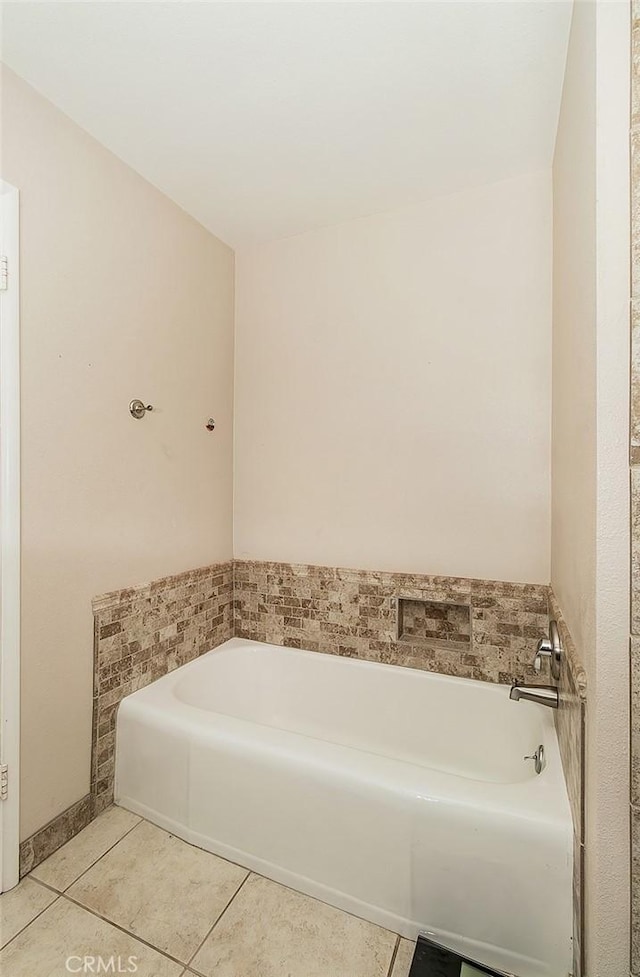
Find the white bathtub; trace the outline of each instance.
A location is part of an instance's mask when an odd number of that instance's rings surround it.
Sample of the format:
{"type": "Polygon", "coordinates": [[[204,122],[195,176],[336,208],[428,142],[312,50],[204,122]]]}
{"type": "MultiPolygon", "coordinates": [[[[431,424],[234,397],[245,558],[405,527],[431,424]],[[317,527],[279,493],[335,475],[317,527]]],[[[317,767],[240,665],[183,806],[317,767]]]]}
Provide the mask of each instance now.
{"type": "Polygon", "coordinates": [[[186,840],[271,878],[410,937],[422,930],[483,963],[527,977],[567,977],[571,958],[572,827],[551,710],[530,703],[510,701],[505,687],[401,668],[234,639],[122,700],[117,719],[116,801],[186,840]],[[537,776],[532,761],[522,759],[543,743],[547,767],[537,776]]]}

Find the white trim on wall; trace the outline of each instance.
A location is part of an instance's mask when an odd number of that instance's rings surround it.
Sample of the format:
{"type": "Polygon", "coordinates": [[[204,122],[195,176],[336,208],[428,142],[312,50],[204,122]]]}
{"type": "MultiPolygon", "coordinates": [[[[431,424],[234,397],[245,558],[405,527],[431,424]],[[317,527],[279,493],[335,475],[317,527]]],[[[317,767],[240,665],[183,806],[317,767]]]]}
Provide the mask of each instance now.
{"type": "Polygon", "coordinates": [[[631,269],[629,131],[631,74],[631,12],[628,0],[596,3],[596,382],[596,451],[597,455],[595,643],[588,682],[586,800],[586,970],[587,974],[625,977],[629,972],[630,921],[629,754],[629,707],[630,535],[629,448],[630,281],[631,269]]]}
{"type": "Polygon", "coordinates": [[[0,802],[0,891],[6,891],[17,884],[19,876],[19,751],[20,707],[20,347],[19,324],[19,195],[17,189],[0,180],[0,255],[7,258],[6,288],[0,289],[0,717],[0,762],[8,768],[7,798],[0,802]]]}

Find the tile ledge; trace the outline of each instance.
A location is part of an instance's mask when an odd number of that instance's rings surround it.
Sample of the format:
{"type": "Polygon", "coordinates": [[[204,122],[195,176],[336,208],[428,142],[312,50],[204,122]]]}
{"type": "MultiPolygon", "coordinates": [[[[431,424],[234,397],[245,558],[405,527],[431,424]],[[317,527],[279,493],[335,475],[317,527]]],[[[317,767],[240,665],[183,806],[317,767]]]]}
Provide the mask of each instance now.
{"type": "Polygon", "coordinates": [[[565,664],[571,671],[578,696],[581,702],[586,703],[587,699],[587,673],[579,658],[576,646],[557,597],[551,585],[549,585],[549,615],[557,620],[563,640],[565,655],[565,664]]]}
{"type": "Polygon", "coordinates": [[[209,573],[215,572],[227,567],[232,570],[234,561],[230,558],[210,564],[189,569],[126,588],[121,588],[95,596],[91,602],[93,614],[95,614],[113,606],[138,600],[160,589],[161,585],[170,581],[175,584],[200,577],[209,573]]]}
{"type": "MultiPolygon", "coordinates": [[[[414,588],[408,585],[409,589],[436,589],[441,586],[458,587],[465,591],[475,588],[482,591],[495,589],[518,594],[533,594],[537,596],[545,596],[549,590],[549,584],[520,581],[497,580],[490,578],[457,576],[444,574],[397,570],[386,570],[326,565],[322,564],[290,563],[279,561],[237,557],[233,559],[234,569],[241,573],[246,568],[262,568],[264,573],[281,573],[296,576],[309,576],[315,572],[329,579],[344,580],[354,575],[360,583],[363,576],[370,575],[378,580],[390,578],[396,583],[400,577],[403,581],[417,578],[421,581],[420,587],[414,588]]],[[[405,586],[402,582],[399,587],[405,586]]]]}

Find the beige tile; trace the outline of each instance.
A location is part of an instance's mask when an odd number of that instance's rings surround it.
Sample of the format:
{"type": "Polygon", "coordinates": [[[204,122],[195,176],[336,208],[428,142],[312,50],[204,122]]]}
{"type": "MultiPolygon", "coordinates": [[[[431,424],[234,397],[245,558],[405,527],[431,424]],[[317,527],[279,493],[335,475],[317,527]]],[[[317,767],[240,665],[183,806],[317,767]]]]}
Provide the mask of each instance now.
{"type": "Polygon", "coordinates": [[[190,968],[209,977],[281,977],[288,974],[305,977],[386,977],[396,942],[395,934],[263,878],[252,874],[191,963],[190,968]]]}
{"type": "Polygon", "coordinates": [[[0,947],[4,947],[11,939],[33,920],[56,899],[56,894],[48,890],[27,878],[22,880],[16,887],[0,896],[0,947]]]}
{"type": "Polygon", "coordinates": [[[66,844],[33,870],[32,876],[63,892],[70,885],[142,819],[122,808],[111,806],[66,844]]]}
{"type": "Polygon", "coordinates": [[[158,948],[187,963],[213,924],[248,874],[246,870],[188,844],[143,820],[68,890],[70,896],[158,948]]]}
{"type": "Polygon", "coordinates": [[[405,939],[400,939],[398,949],[391,974],[391,977],[408,977],[415,949],[415,943],[405,939]]]}
{"type": "Polygon", "coordinates": [[[172,961],[90,913],[61,897],[0,953],[0,973],[17,977],[69,977],[72,968],[82,967],[82,957],[93,957],[94,972],[96,965],[95,958],[102,958],[106,967],[112,961],[110,970],[103,968],[102,973],[118,973],[118,963],[122,972],[133,962],[136,966],[136,977],[180,977],[183,966],[172,961]]]}

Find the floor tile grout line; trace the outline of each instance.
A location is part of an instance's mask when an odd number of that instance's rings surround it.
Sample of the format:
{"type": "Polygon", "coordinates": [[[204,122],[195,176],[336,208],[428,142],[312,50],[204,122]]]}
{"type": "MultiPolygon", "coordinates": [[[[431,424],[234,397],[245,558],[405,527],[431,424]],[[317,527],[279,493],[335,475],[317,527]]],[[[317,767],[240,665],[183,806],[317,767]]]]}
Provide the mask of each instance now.
{"type": "MultiPolygon", "coordinates": [[[[153,950],[161,954],[184,968],[188,967],[217,924],[240,891],[252,873],[247,868],[245,877],[209,930],[188,961],[181,960],[151,943],[138,934],[131,931],[76,899],[69,892],[70,887],[86,873],[84,872],[63,891],[57,890],[52,886],[34,877],[33,881],[55,894],[57,898],[65,898],[71,903],[86,911],[153,950]]],[[[140,817],[138,822],[134,825],[113,845],[89,866],[87,870],[97,864],[100,860],[141,823],[151,823],[140,817]]],[[[58,899],[54,899],[51,905],[58,899]]]]}
{"type": "Polygon", "coordinates": [[[206,934],[190,958],[186,966],[190,967],[193,961],[204,945],[220,921],[243,888],[246,883],[253,873],[247,869],[247,874],[231,897],[206,934]]]}
{"type": "Polygon", "coordinates": [[[87,912],[128,936],[134,940],[175,963],[184,968],[188,965],[185,962],[154,945],[143,937],[127,929],[113,920],[101,914],[91,907],[83,904],[66,893],[61,893],[60,898],[64,899],[81,909],[87,912]]]}
{"type": "MultiPolygon", "coordinates": [[[[229,864],[244,870],[247,874],[238,888],[206,934],[204,938],[186,964],[174,958],[169,954],[165,954],[179,963],[183,963],[183,966],[190,966],[195,957],[224,915],[251,875],[264,879],[275,884],[280,885],[284,888],[308,898],[315,898],[281,883],[274,882],[274,880],[262,875],[247,868],[247,867],[231,861],[192,844],[188,842],[183,842],[208,854],[212,854],[229,864]]],[[[71,902],[87,910],[103,920],[116,926],[124,932],[129,934],[136,939],[140,938],[134,933],[115,923],[107,917],[104,917],[68,894],[73,885],[77,882],[92,868],[110,851],[114,848],[127,836],[138,827],[140,823],[145,823],[154,824],[137,815],[139,819],[137,823],[130,828],[125,834],[97,859],[83,872],[64,890],[58,890],[53,886],[38,879],[32,875],[33,880],[45,888],[59,896],[65,895],[71,902]]],[[[363,918],[344,910],[340,910],[323,900],[315,900],[357,920],[363,918]]],[[[158,948],[144,940],[140,940],[153,949],[158,949],[158,948]]],[[[172,836],[179,838],[170,832],[166,833],[172,836]]],[[[389,930],[398,939],[398,935],[389,930]]],[[[385,930],[386,927],[379,927],[385,930]]],[[[164,951],[158,950],[159,953],[164,951]]]]}
{"type": "Polygon", "coordinates": [[[392,977],[392,975],[399,949],[400,943],[400,937],[401,936],[397,935],[396,940],[387,973],[387,977],[392,977]]]}
{"type": "Polygon", "coordinates": [[[35,883],[53,893],[57,896],[61,896],[63,893],[55,888],[49,884],[42,881],[34,877],[28,876],[35,883]]]}
{"type": "MultiPolygon", "coordinates": [[[[49,883],[44,883],[34,875],[31,873],[27,876],[51,889],[59,894],[63,894],[75,884],[103,858],[111,851],[141,823],[145,820],[135,814],[134,816],[138,817],[138,821],[133,825],[115,842],[100,855],[71,882],[67,885],[65,889],[58,889],[49,883]]],[[[120,808],[120,810],[127,810],[124,808],[120,808]]],[[[37,868],[31,871],[37,871],[37,868]]],[[[58,849],[60,852],[62,849],[58,849]]]]}
{"type": "Polygon", "coordinates": [[[31,919],[0,948],[0,952],[2,952],[19,936],[23,933],[45,912],[60,898],[60,894],[54,890],[48,890],[54,893],[55,897],[51,902],[40,911],[31,919]]]}

